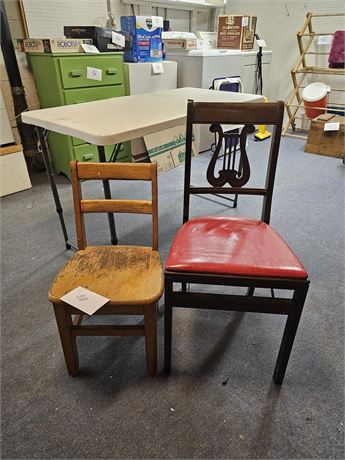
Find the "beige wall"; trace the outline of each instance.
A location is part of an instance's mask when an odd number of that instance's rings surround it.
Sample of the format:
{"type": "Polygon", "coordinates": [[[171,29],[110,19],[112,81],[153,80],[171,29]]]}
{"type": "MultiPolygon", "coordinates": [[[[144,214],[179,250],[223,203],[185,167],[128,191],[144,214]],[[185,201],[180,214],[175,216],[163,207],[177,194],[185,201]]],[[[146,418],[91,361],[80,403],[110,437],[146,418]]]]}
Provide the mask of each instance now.
{"type": "MultiPolygon", "coordinates": [[[[2,52],[0,52],[0,85],[4,98],[11,125],[14,137],[16,143],[20,143],[20,137],[17,129],[17,125],[14,110],[10,84],[9,83],[5,65],[3,58],[2,52]]],[[[33,77],[31,72],[28,66],[25,54],[23,53],[16,52],[17,60],[23,83],[25,89],[26,97],[29,108],[39,108],[39,102],[33,77]]],[[[5,0],[5,6],[8,19],[13,40],[15,47],[17,43],[16,39],[24,37],[24,29],[20,12],[19,3],[17,0],[5,0]]]]}
{"type": "Polygon", "coordinates": [[[5,0],[4,2],[11,32],[11,33],[16,45],[16,39],[20,38],[24,38],[24,29],[22,20],[20,12],[19,1],[15,0],[5,0]]]}

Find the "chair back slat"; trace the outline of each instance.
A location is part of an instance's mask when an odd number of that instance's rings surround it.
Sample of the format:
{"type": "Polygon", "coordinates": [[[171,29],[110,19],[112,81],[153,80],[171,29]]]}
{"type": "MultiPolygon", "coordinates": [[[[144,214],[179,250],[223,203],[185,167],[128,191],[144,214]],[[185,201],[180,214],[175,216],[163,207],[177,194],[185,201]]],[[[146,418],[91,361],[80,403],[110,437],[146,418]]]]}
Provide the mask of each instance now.
{"type": "Polygon", "coordinates": [[[132,163],[116,164],[116,168],[110,168],[108,163],[78,163],[78,178],[81,180],[95,180],[99,179],[106,180],[135,180],[152,181],[152,171],[151,164],[134,164],[132,163]]]}
{"type": "Polygon", "coordinates": [[[81,200],[80,204],[81,212],[84,213],[107,213],[111,212],[124,213],[151,214],[152,214],[152,202],[145,200],[116,200],[100,199],[98,200],[81,200]]]}
{"type": "Polygon", "coordinates": [[[263,196],[263,203],[261,219],[269,224],[273,191],[284,113],[284,105],[282,101],[266,103],[222,103],[195,102],[189,99],[187,109],[186,142],[186,151],[184,189],[184,201],[183,220],[184,224],[189,218],[190,194],[242,194],[263,196]],[[272,125],[273,129],[265,183],[264,187],[257,188],[245,187],[250,178],[251,172],[250,164],[246,149],[248,136],[255,131],[255,125],[272,125]],[[191,187],[191,167],[193,128],[193,124],[209,124],[211,132],[215,133],[217,140],[216,147],[209,164],[206,176],[208,183],[212,186],[191,187]],[[244,125],[240,133],[235,130],[224,132],[222,125],[244,125]],[[235,163],[235,154],[239,147],[240,159],[237,167],[235,163]],[[223,150],[223,165],[219,164],[218,160],[223,150]]]}
{"type": "Polygon", "coordinates": [[[215,102],[216,103],[200,102],[194,102],[194,107],[193,124],[211,124],[215,123],[226,124],[235,124],[239,125],[246,124],[271,124],[275,125],[279,119],[280,113],[280,103],[272,102],[265,103],[261,102],[237,103],[215,102]]]}
{"type": "Polygon", "coordinates": [[[152,248],[158,251],[158,201],[157,178],[157,166],[155,163],[145,164],[127,164],[105,163],[81,163],[74,160],[71,162],[73,198],[74,202],[76,227],[78,246],[79,249],[85,249],[86,245],[86,236],[84,214],[89,213],[121,213],[152,214],[152,248]],[[100,180],[104,181],[115,180],[128,180],[151,181],[151,193],[152,197],[151,201],[147,200],[92,199],[82,200],[81,180],[100,180]]]}

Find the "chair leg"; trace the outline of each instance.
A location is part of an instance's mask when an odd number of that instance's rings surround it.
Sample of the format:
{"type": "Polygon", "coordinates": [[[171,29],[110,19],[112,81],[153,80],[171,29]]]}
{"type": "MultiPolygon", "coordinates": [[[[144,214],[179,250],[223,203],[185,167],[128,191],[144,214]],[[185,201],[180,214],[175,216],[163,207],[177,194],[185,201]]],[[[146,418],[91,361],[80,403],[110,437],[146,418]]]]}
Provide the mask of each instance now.
{"type": "Polygon", "coordinates": [[[74,316],[73,325],[77,326],[81,325],[83,320],[84,316],[83,314],[79,314],[74,316]]]}
{"type": "Polygon", "coordinates": [[[73,324],[71,315],[67,312],[63,305],[59,304],[53,304],[54,308],[54,311],[57,323],[61,341],[66,363],[68,372],[71,376],[76,376],[78,371],[79,364],[78,353],[76,343],[76,337],[73,337],[70,332],[73,324]]]}
{"type": "Polygon", "coordinates": [[[299,323],[303,308],[308,289],[307,283],[303,288],[296,289],[294,293],[293,299],[295,306],[294,311],[288,315],[278,356],[275,367],[273,378],[275,384],[281,385],[283,381],[295,337],[299,323]]]}
{"type": "Polygon", "coordinates": [[[246,294],[248,296],[252,296],[254,295],[255,287],[248,287],[246,294]]]}
{"type": "Polygon", "coordinates": [[[171,370],[171,355],[172,333],[172,305],[170,300],[173,287],[173,283],[169,280],[165,279],[165,299],[164,322],[164,370],[165,374],[170,374],[171,370]]]}
{"type": "Polygon", "coordinates": [[[145,339],[146,358],[147,370],[148,374],[152,376],[156,375],[157,369],[157,304],[156,303],[152,304],[144,305],[144,317],[145,339]]]}

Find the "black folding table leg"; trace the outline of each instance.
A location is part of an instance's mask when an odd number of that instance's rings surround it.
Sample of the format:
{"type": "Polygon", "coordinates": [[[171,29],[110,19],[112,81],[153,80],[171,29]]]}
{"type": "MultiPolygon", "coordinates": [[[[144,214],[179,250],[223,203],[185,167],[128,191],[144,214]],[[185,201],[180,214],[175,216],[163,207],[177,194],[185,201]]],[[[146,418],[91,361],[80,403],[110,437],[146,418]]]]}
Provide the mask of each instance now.
{"type": "MultiPolygon", "coordinates": [[[[118,241],[116,233],[115,221],[113,213],[108,213],[109,227],[110,228],[111,240],[112,244],[115,245],[119,242],[118,241]]],[[[103,180],[103,185],[105,198],[107,199],[111,199],[111,194],[109,182],[108,180],[103,180]]],[[[106,162],[105,150],[104,146],[98,146],[98,151],[99,161],[102,162],[106,162]]]]}
{"type": "Polygon", "coordinates": [[[56,208],[56,212],[58,213],[63,234],[65,242],[66,249],[70,249],[72,248],[77,249],[74,245],[69,242],[68,237],[67,231],[63,215],[63,211],[60,200],[55,180],[54,172],[53,171],[46,136],[43,128],[37,127],[38,136],[41,148],[43,158],[48,178],[53,195],[54,200],[56,208]]]}
{"type": "Polygon", "coordinates": [[[111,155],[109,162],[117,162],[117,159],[121,149],[122,143],[117,143],[119,144],[116,144],[111,155]]]}
{"type": "Polygon", "coordinates": [[[299,323],[303,308],[308,289],[308,283],[304,286],[296,289],[293,297],[294,309],[288,316],[286,323],[280,348],[274,371],[273,379],[276,384],[281,385],[283,381],[295,337],[299,323]]]}

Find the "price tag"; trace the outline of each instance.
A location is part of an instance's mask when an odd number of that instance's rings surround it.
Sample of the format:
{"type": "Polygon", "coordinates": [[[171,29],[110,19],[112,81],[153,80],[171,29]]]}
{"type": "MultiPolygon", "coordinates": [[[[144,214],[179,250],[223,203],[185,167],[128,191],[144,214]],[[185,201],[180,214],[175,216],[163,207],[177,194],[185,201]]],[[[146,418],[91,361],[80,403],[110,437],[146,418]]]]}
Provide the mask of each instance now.
{"type": "Polygon", "coordinates": [[[152,68],[153,74],[162,74],[164,73],[164,69],[163,64],[162,62],[153,62],[152,64],[152,68]]]}
{"type": "Polygon", "coordinates": [[[332,42],[333,36],[331,35],[327,35],[323,36],[319,36],[318,39],[318,45],[330,45],[332,42]]]}
{"type": "Polygon", "coordinates": [[[108,302],[109,302],[109,299],[98,294],[83,287],[79,286],[62,297],[61,298],[62,301],[71,305],[89,315],[91,315],[108,302]]]}
{"type": "Polygon", "coordinates": [[[340,128],[340,122],[332,122],[330,123],[325,123],[324,126],[324,131],[338,131],[340,128]]]}
{"type": "Polygon", "coordinates": [[[102,81],[102,69],[95,68],[93,67],[88,67],[87,65],[87,73],[86,78],[92,80],[102,81]]]}
{"type": "Polygon", "coordinates": [[[258,46],[261,47],[267,47],[265,40],[261,39],[258,39],[257,42],[258,46]]]}
{"type": "Polygon", "coordinates": [[[85,53],[100,53],[96,46],[88,44],[83,44],[79,45],[81,46],[85,53]]]}
{"type": "Polygon", "coordinates": [[[247,27],[249,23],[249,18],[247,17],[242,17],[242,27],[247,27]]]}
{"type": "Polygon", "coordinates": [[[120,46],[124,48],[125,46],[125,37],[122,35],[114,31],[112,31],[112,43],[113,43],[120,46]]]}

